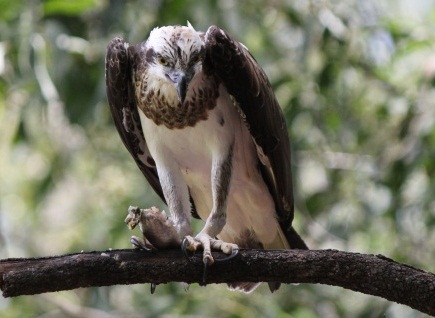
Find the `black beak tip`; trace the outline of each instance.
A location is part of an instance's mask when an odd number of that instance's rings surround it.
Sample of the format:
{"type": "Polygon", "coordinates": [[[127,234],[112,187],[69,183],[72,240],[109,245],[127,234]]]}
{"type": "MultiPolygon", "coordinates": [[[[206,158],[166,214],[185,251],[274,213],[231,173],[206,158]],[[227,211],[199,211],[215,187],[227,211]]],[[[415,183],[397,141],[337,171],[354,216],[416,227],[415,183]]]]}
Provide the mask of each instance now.
{"type": "Polygon", "coordinates": [[[179,91],[181,90],[177,90],[178,96],[178,98],[181,104],[185,104],[184,103],[186,97],[186,93],[184,92],[179,91]]]}
{"type": "Polygon", "coordinates": [[[188,83],[185,77],[184,76],[178,84],[177,87],[177,92],[179,100],[183,105],[186,97],[188,84],[188,83]]]}

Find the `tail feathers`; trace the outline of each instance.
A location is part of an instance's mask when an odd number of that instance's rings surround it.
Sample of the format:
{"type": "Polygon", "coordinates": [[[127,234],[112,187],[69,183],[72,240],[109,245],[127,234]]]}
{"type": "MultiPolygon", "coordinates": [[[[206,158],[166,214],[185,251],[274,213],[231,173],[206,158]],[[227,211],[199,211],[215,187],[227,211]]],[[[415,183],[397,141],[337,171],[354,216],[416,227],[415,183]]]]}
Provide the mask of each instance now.
{"type": "MultiPolygon", "coordinates": [[[[264,247],[266,249],[309,249],[305,243],[299,235],[294,229],[293,227],[290,227],[288,231],[286,231],[285,236],[281,229],[279,229],[278,234],[275,239],[269,244],[265,244],[264,247]]],[[[281,284],[280,282],[268,282],[269,288],[272,293],[276,291],[280,288],[281,284]]]]}
{"type": "MultiPolygon", "coordinates": [[[[248,294],[255,290],[261,283],[240,282],[236,282],[232,283],[229,283],[228,286],[231,291],[236,291],[243,292],[248,294]]],[[[272,293],[276,291],[280,288],[281,283],[279,282],[270,282],[268,283],[269,289],[272,293]]]]}
{"type": "Polygon", "coordinates": [[[292,249],[303,249],[307,250],[309,249],[305,242],[302,239],[293,227],[290,227],[286,232],[286,237],[288,242],[289,242],[291,250],[292,249]]]}
{"type": "Polygon", "coordinates": [[[309,249],[307,245],[292,226],[287,229],[285,233],[279,228],[276,236],[274,240],[266,244],[262,244],[263,248],[266,249],[309,249]]]}
{"type": "Polygon", "coordinates": [[[261,283],[243,282],[234,282],[228,284],[229,289],[233,291],[238,291],[246,293],[250,293],[256,289],[260,284],[261,283]]]}
{"type": "MultiPolygon", "coordinates": [[[[305,242],[302,239],[293,227],[290,227],[286,233],[286,237],[287,241],[289,244],[291,249],[303,249],[307,250],[309,249],[305,242]]],[[[272,293],[279,289],[281,283],[277,282],[270,282],[269,284],[268,282],[269,288],[272,293]]]]}
{"type": "Polygon", "coordinates": [[[281,284],[280,282],[270,282],[268,283],[269,289],[271,292],[272,293],[276,291],[280,288],[281,284]]]}
{"type": "MultiPolygon", "coordinates": [[[[308,247],[292,226],[285,233],[280,229],[279,229],[275,239],[268,244],[263,244],[259,243],[253,244],[252,243],[242,247],[249,248],[254,248],[275,249],[309,249],[308,247]]],[[[245,282],[236,282],[228,284],[229,290],[240,291],[246,293],[250,293],[256,289],[261,283],[245,282]]],[[[272,293],[279,289],[281,284],[280,282],[268,282],[269,288],[272,293]]]]}

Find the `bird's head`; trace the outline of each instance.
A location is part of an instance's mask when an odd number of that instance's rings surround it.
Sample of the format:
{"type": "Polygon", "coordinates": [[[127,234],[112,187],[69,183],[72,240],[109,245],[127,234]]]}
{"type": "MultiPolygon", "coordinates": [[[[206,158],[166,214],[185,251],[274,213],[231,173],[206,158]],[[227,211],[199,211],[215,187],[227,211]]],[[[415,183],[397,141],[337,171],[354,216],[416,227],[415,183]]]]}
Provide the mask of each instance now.
{"type": "Polygon", "coordinates": [[[165,81],[174,87],[177,93],[180,102],[184,103],[189,84],[197,72],[201,72],[202,66],[202,61],[205,55],[204,44],[197,31],[188,23],[188,26],[174,26],[162,27],[153,29],[146,43],[147,50],[146,55],[146,59],[149,66],[149,72],[155,76],[161,81],[165,81]]]}

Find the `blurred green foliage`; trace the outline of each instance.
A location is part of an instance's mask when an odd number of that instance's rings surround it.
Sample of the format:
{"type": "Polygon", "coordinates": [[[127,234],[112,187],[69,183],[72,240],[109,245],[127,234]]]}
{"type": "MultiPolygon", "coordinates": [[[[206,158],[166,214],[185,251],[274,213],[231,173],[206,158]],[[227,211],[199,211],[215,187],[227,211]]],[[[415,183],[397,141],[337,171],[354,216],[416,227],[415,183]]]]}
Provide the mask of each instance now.
{"type": "MultiPolygon", "coordinates": [[[[292,140],[296,189],[296,226],[310,246],[384,255],[433,272],[435,255],[435,39],[433,0],[337,1],[191,1],[154,0],[150,1],[82,0],[0,1],[0,257],[27,257],[112,248],[128,248],[130,234],[123,222],[128,205],[161,205],[121,143],[110,116],[105,95],[104,72],[105,47],[118,34],[132,43],[143,41],[154,26],[191,23],[200,31],[212,24],[219,25],[247,45],[269,76],[286,116],[292,140]]],[[[83,289],[59,293],[0,300],[0,316],[5,317],[169,317],[187,316],[240,317],[422,317],[418,312],[383,300],[333,287],[308,285],[284,286],[272,296],[264,285],[250,295],[231,292],[224,286],[211,285],[204,288],[193,285],[187,293],[179,283],[158,287],[155,295],[150,295],[148,286],[141,285],[83,289]]]]}

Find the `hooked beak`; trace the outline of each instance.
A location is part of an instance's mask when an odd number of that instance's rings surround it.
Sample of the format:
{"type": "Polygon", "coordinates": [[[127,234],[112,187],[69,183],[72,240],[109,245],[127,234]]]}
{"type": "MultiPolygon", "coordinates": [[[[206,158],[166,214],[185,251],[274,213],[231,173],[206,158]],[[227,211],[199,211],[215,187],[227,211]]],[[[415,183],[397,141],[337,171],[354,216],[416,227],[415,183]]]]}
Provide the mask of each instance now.
{"type": "Polygon", "coordinates": [[[177,71],[170,74],[166,74],[167,78],[174,84],[178,95],[179,101],[183,104],[185,100],[189,83],[191,79],[191,76],[181,71],[177,71]]]}

